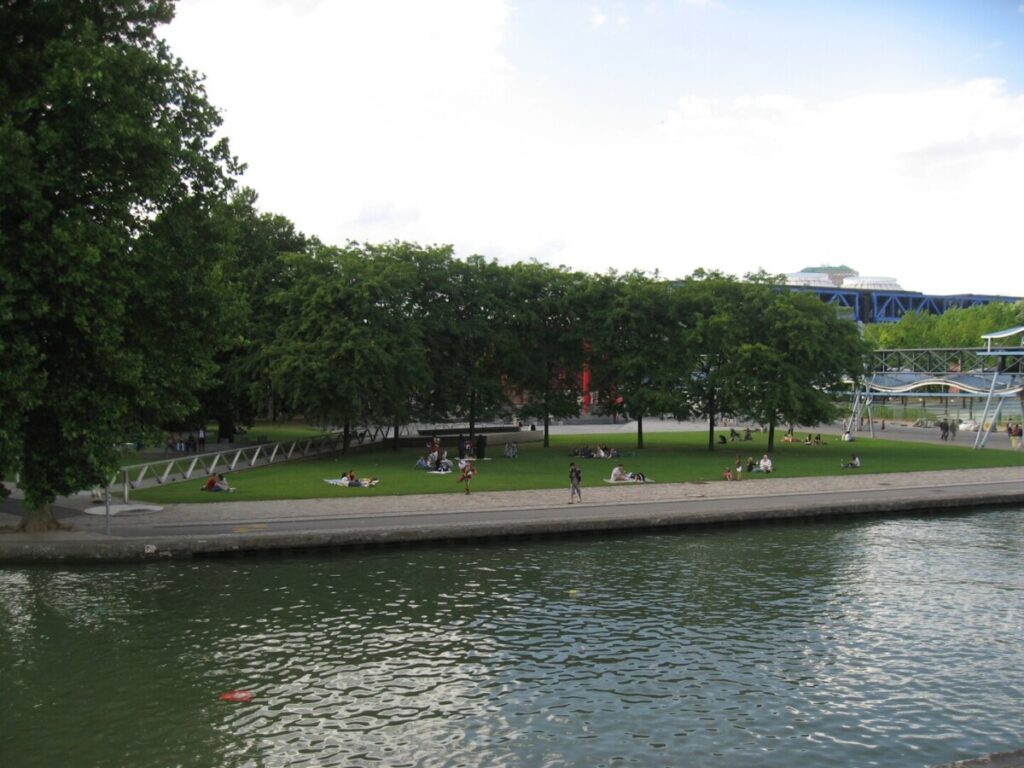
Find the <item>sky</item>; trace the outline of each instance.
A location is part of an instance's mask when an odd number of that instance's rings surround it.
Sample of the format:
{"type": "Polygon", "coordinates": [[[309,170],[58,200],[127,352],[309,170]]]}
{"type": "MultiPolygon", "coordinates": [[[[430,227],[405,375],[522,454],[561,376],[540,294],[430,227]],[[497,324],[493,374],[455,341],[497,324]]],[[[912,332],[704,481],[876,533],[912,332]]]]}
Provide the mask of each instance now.
{"type": "Polygon", "coordinates": [[[762,269],[774,274],[843,263],[866,277],[894,277],[905,290],[1024,296],[1024,2],[1017,0],[641,0],[634,2],[529,0],[179,0],[175,20],[161,31],[176,55],[205,76],[208,95],[223,115],[222,131],[248,169],[240,181],[258,192],[260,210],[287,216],[303,232],[331,245],[398,240],[452,245],[458,257],[477,253],[504,263],[533,260],[588,272],[640,270],[676,279],[703,267],[739,276],[762,269]]]}

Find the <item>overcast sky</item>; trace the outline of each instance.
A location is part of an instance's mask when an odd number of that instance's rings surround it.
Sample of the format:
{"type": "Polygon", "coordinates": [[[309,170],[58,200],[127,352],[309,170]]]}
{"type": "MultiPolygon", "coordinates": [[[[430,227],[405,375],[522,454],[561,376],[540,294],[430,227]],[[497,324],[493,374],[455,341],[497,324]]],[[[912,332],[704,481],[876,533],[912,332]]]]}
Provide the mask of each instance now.
{"type": "Polygon", "coordinates": [[[210,99],[221,108],[233,151],[249,166],[242,182],[258,191],[261,210],[286,215],[304,232],[332,244],[399,239],[453,245],[460,256],[478,253],[505,263],[532,259],[588,271],[641,269],[679,278],[700,267],[739,275],[759,269],[781,274],[823,264],[846,264],[866,276],[894,277],[908,290],[1024,296],[1024,2],[1017,0],[655,0],[628,2],[533,0],[179,0],[176,20],[163,31],[176,54],[205,75],[210,99]]]}

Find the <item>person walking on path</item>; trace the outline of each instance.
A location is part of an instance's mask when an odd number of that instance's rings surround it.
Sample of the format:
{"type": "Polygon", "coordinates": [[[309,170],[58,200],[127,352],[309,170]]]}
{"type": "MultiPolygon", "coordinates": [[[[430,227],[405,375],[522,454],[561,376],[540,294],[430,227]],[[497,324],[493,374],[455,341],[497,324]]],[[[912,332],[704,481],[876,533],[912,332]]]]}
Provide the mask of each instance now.
{"type": "Polygon", "coordinates": [[[581,485],[582,475],[581,471],[574,462],[569,464],[570,498],[569,504],[573,504],[575,499],[582,503],[581,490],[581,485]]]}
{"type": "Polygon", "coordinates": [[[470,484],[472,479],[476,472],[472,462],[466,458],[459,461],[460,472],[460,476],[456,482],[464,483],[465,489],[465,494],[470,494],[470,484]]]}

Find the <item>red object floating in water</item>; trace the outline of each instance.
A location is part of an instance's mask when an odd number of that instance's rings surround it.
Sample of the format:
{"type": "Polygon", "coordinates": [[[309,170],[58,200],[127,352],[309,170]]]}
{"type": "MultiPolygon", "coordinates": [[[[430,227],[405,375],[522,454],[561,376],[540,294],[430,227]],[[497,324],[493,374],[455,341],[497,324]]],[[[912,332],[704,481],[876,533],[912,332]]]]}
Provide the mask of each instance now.
{"type": "Polygon", "coordinates": [[[222,693],[219,698],[224,701],[233,702],[247,702],[252,700],[253,696],[252,691],[242,690],[233,690],[222,693]]]}

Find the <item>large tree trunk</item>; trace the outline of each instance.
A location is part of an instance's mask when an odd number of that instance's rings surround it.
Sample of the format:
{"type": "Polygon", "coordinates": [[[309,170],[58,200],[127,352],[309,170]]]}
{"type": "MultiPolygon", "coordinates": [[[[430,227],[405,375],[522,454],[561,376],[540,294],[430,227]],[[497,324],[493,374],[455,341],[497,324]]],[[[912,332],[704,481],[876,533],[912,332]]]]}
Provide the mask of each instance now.
{"type": "Polygon", "coordinates": [[[342,454],[347,455],[349,451],[351,439],[351,425],[349,421],[346,421],[343,426],[343,439],[342,454]]]}
{"type": "Polygon", "coordinates": [[[236,424],[232,415],[220,415],[217,417],[218,429],[218,440],[233,443],[236,430],[236,424]]]}
{"type": "Polygon", "coordinates": [[[549,403],[548,390],[545,390],[544,399],[544,426],[543,447],[546,448],[550,447],[549,433],[550,425],[549,403]]]}
{"type": "Polygon", "coordinates": [[[469,422],[469,440],[471,445],[475,446],[475,440],[476,408],[476,395],[474,390],[470,397],[469,422]]]}
{"type": "Polygon", "coordinates": [[[394,426],[394,432],[392,444],[393,451],[398,451],[400,448],[400,421],[396,416],[394,426]]]}
{"type": "Polygon", "coordinates": [[[644,449],[643,434],[643,414],[640,414],[635,417],[637,424],[637,449],[644,449]]]}
{"type": "Polygon", "coordinates": [[[776,423],[774,415],[770,421],[769,426],[768,441],[768,445],[767,449],[769,452],[773,451],[774,445],[775,427],[776,423]]]}
{"type": "Polygon", "coordinates": [[[23,517],[17,528],[18,532],[35,533],[59,530],[71,530],[71,526],[59,523],[53,515],[51,506],[46,504],[32,509],[27,507],[23,512],[23,517]]]}
{"type": "Polygon", "coordinates": [[[708,443],[708,451],[715,451],[715,446],[714,442],[715,438],[715,399],[713,395],[708,397],[706,404],[705,411],[708,415],[709,422],[708,443]]]}

